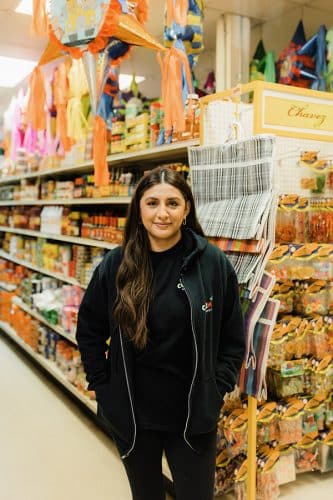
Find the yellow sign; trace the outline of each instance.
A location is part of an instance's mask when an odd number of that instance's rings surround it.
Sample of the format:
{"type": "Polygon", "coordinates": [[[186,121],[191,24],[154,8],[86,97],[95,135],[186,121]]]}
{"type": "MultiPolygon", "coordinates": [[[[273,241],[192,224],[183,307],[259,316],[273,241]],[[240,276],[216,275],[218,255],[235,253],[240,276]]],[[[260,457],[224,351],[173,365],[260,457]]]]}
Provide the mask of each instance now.
{"type": "Polygon", "coordinates": [[[331,133],[333,139],[333,101],[327,101],[327,104],[311,101],[311,99],[303,100],[274,97],[270,95],[264,95],[264,113],[263,117],[264,127],[284,127],[296,129],[301,132],[303,130],[321,131],[327,133],[331,133]]]}

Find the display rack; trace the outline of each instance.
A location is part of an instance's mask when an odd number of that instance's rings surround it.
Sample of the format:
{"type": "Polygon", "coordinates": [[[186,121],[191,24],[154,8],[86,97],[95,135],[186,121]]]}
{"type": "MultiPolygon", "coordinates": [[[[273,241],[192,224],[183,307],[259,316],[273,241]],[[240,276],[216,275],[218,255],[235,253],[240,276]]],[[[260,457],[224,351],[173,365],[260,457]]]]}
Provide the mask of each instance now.
{"type": "MultiPolygon", "coordinates": [[[[231,89],[200,99],[200,144],[207,144],[206,139],[207,131],[205,127],[205,118],[209,104],[219,101],[233,103],[233,114],[230,119],[235,127],[241,130],[243,139],[258,134],[274,134],[283,138],[298,139],[297,148],[301,147],[301,140],[332,142],[333,138],[333,96],[328,93],[292,87],[260,81],[256,81],[251,83],[240,85],[235,89],[231,89]],[[241,117],[242,109],[246,116],[243,124],[241,117]],[[249,95],[251,95],[251,106],[249,103],[249,95]]],[[[256,451],[257,441],[256,437],[257,429],[257,399],[248,395],[248,444],[247,453],[248,463],[247,486],[247,500],[256,500],[256,466],[257,462],[256,451]]],[[[291,188],[292,183],[288,184],[290,173],[285,169],[283,173],[285,175],[284,184],[291,188]]],[[[226,116],[220,117],[224,121],[228,120],[226,116]]],[[[220,127],[216,127],[220,135],[221,133],[220,127]]]]}

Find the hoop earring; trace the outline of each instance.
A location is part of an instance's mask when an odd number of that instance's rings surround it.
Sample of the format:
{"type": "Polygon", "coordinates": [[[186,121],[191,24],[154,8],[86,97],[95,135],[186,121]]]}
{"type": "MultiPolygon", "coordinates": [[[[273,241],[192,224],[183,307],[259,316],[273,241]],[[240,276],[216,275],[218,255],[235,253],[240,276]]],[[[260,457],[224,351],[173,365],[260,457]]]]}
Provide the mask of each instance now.
{"type": "Polygon", "coordinates": [[[186,215],[185,217],[182,224],[185,226],[187,222],[186,219],[186,215]]]}

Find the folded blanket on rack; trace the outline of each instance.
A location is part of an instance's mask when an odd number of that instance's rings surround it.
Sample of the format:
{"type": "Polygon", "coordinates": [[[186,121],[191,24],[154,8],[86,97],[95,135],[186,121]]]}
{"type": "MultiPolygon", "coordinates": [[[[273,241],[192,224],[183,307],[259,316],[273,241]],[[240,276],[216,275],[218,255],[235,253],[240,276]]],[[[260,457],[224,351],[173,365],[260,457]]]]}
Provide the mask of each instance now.
{"type": "Polygon", "coordinates": [[[201,225],[206,235],[211,236],[238,239],[261,239],[274,195],[270,192],[266,192],[237,198],[206,203],[204,204],[197,204],[197,214],[201,225]]]}
{"type": "Polygon", "coordinates": [[[211,236],[236,239],[261,239],[274,195],[272,191],[273,164],[275,137],[268,135],[266,136],[256,136],[250,139],[224,145],[204,146],[189,149],[189,159],[191,170],[192,188],[200,222],[206,235],[211,236]]]}
{"type": "Polygon", "coordinates": [[[191,167],[193,192],[197,205],[217,201],[241,197],[272,191],[272,180],[275,143],[275,137],[268,135],[262,136],[258,135],[246,140],[221,145],[193,147],[189,149],[189,162],[191,167]]]}

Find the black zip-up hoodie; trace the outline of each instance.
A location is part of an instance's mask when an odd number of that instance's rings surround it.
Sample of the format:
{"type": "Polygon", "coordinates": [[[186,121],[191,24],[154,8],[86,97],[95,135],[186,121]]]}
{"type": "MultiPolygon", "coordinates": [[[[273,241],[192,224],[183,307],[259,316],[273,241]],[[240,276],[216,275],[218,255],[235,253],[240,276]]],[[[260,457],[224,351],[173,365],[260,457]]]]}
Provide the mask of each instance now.
{"type": "MultiPolygon", "coordinates": [[[[211,431],[216,427],[223,398],[226,392],[232,391],[237,380],[245,349],[244,326],[239,297],[236,274],[223,252],[192,231],[185,231],[193,240],[193,250],[185,257],[181,272],[181,279],[190,304],[194,359],[193,376],[188,398],[188,411],[184,432],[184,439],[191,448],[191,436],[211,431]]],[[[116,298],[115,279],[122,257],[121,246],[107,253],[100,265],[96,268],[82,301],[78,316],[77,339],[89,384],[88,389],[95,390],[99,408],[109,423],[123,457],[129,456],[135,445],[137,429],[135,415],[135,406],[133,386],[134,348],[131,340],[121,332],[121,328],[113,320],[112,313],[116,298]],[[111,340],[109,349],[106,342],[110,336],[111,340]]]]}

